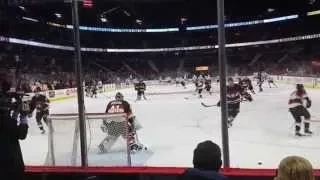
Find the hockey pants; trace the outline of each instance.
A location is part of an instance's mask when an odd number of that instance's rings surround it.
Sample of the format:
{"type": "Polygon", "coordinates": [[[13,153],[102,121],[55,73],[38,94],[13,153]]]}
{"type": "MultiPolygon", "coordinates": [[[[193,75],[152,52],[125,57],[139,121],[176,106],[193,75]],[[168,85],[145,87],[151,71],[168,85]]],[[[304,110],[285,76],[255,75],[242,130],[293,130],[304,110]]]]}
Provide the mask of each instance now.
{"type": "Polygon", "coordinates": [[[240,103],[235,103],[233,104],[227,104],[228,108],[228,122],[231,123],[232,123],[238,114],[240,110],[240,103]]]}
{"type": "Polygon", "coordinates": [[[295,120],[295,130],[296,132],[300,132],[301,126],[302,121],[301,116],[303,116],[305,121],[304,124],[304,129],[305,131],[309,131],[310,124],[310,120],[311,116],[309,112],[304,106],[301,105],[293,108],[291,108],[289,109],[290,113],[291,113],[295,120]]]}
{"type": "Polygon", "coordinates": [[[40,129],[41,130],[43,131],[44,130],[42,122],[42,118],[44,121],[46,125],[48,122],[48,120],[49,110],[41,111],[37,110],[36,115],[36,120],[37,124],[40,129]]]}
{"type": "Polygon", "coordinates": [[[129,146],[130,146],[136,143],[135,138],[135,129],[134,124],[132,119],[129,119],[128,122],[112,122],[105,124],[107,128],[107,136],[102,141],[99,145],[100,151],[102,152],[106,152],[110,151],[111,148],[119,137],[121,136],[122,138],[126,139],[129,146]]]}

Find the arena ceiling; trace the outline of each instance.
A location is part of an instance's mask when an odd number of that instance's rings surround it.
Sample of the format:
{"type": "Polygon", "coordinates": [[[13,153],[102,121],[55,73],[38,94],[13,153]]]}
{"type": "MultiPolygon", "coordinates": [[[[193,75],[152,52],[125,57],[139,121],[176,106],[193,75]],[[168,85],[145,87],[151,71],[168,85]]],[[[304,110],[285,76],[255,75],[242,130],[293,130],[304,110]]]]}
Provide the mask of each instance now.
{"type": "MultiPolygon", "coordinates": [[[[80,20],[82,25],[101,26],[134,28],[153,27],[175,27],[181,25],[197,25],[212,24],[216,23],[217,15],[216,4],[216,0],[93,0],[93,8],[85,8],[81,6],[80,11],[80,20]]],[[[284,15],[297,14],[302,15],[308,11],[320,9],[320,5],[319,0],[267,0],[263,1],[251,0],[225,0],[226,11],[225,15],[227,22],[234,22],[246,20],[275,17],[284,15]]],[[[29,4],[23,4],[12,3],[9,7],[1,8],[3,14],[8,17],[13,17],[22,16],[39,19],[42,21],[48,21],[65,24],[71,24],[72,20],[71,9],[71,5],[63,0],[49,0],[48,4],[43,0],[42,3],[29,4]]]]}

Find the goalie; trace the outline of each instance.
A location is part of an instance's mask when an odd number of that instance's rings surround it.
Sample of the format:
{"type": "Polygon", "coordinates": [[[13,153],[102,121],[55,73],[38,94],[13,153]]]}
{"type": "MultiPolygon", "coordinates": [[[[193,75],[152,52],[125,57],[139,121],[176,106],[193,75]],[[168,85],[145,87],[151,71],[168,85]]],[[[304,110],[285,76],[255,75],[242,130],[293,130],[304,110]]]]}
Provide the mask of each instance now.
{"type": "Polygon", "coordinates": [[[102,141],[99,145],[100,152],[109,152],[112,147],[116,141],[120,136],[127,140],[127,143],[131,151],[139,151],[145,149],[142,144],[136,142],[136,130],[140,129],[141,127],[136,121],[131,109],[130,104],[124,100],[122,93],[117,92],[114,100],[109,102],[106,109],[106,113],[112,115],[122,114],[126,114],[126,117],[124,118],[120,116],[116,116],[104,119],[101,128],[103,132],[107,134],[107,135],[102,141]]]}

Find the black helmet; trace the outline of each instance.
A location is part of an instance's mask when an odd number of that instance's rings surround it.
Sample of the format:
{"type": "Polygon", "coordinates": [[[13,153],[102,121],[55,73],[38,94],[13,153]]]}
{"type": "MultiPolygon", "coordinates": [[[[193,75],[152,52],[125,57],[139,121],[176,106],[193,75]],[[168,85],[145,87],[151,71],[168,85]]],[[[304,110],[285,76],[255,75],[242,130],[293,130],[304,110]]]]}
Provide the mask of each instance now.
{"type": "Polygon", "coordinates": [[[115,98],[117,100],[123,100],[123,94],[121,92],[117,92],[115,98]]]}
{"type": "Polygon", "coordinates": [[[35,91],[36,92],[38,93],[41,92],[41,88],[39,87],[37,87],[35,91]]]}
{"type": "Polygon", "coordinates": [[[302,84],[298,84],[297,83],[296,88],[298,91],[304,90],[304,85],[302,84]]]}

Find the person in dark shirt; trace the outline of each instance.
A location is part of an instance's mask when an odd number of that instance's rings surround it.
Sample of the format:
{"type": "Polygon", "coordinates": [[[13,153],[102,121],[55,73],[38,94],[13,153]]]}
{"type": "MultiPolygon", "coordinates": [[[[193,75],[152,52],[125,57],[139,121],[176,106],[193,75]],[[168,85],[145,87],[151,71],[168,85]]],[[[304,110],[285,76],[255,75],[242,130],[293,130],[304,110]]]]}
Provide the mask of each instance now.
{"type": "MultiPolygon", "coordinates": [[[[28,131],[28,123],[27,114],[28,108],[24,106],[18,106],[12,102],[12,92],[10,92],[11,85],[5,77],[6,74],[2,74],[0,73],[0,142],[1,146],[0,151],[0,179],[20,180],[23,179],[24,173],[24,168],[25,168],[22,154],[19,141],[25,139],[27,135],[28,131]]],[[[15,102],[20,102],[20,99],[15,99],[15,102]]]]}
{"type": "Polygon", "coordinates": [[[193,162],[194,168],[188,169],[186,171],[183,175],[183,180],[226,180],[226,177],[219,173],[220,170],[222,165],[221,152],[220,147],[216,144],[211,141],[205,141],[198,144],[194,151],[193,158],[193,162]]]}

